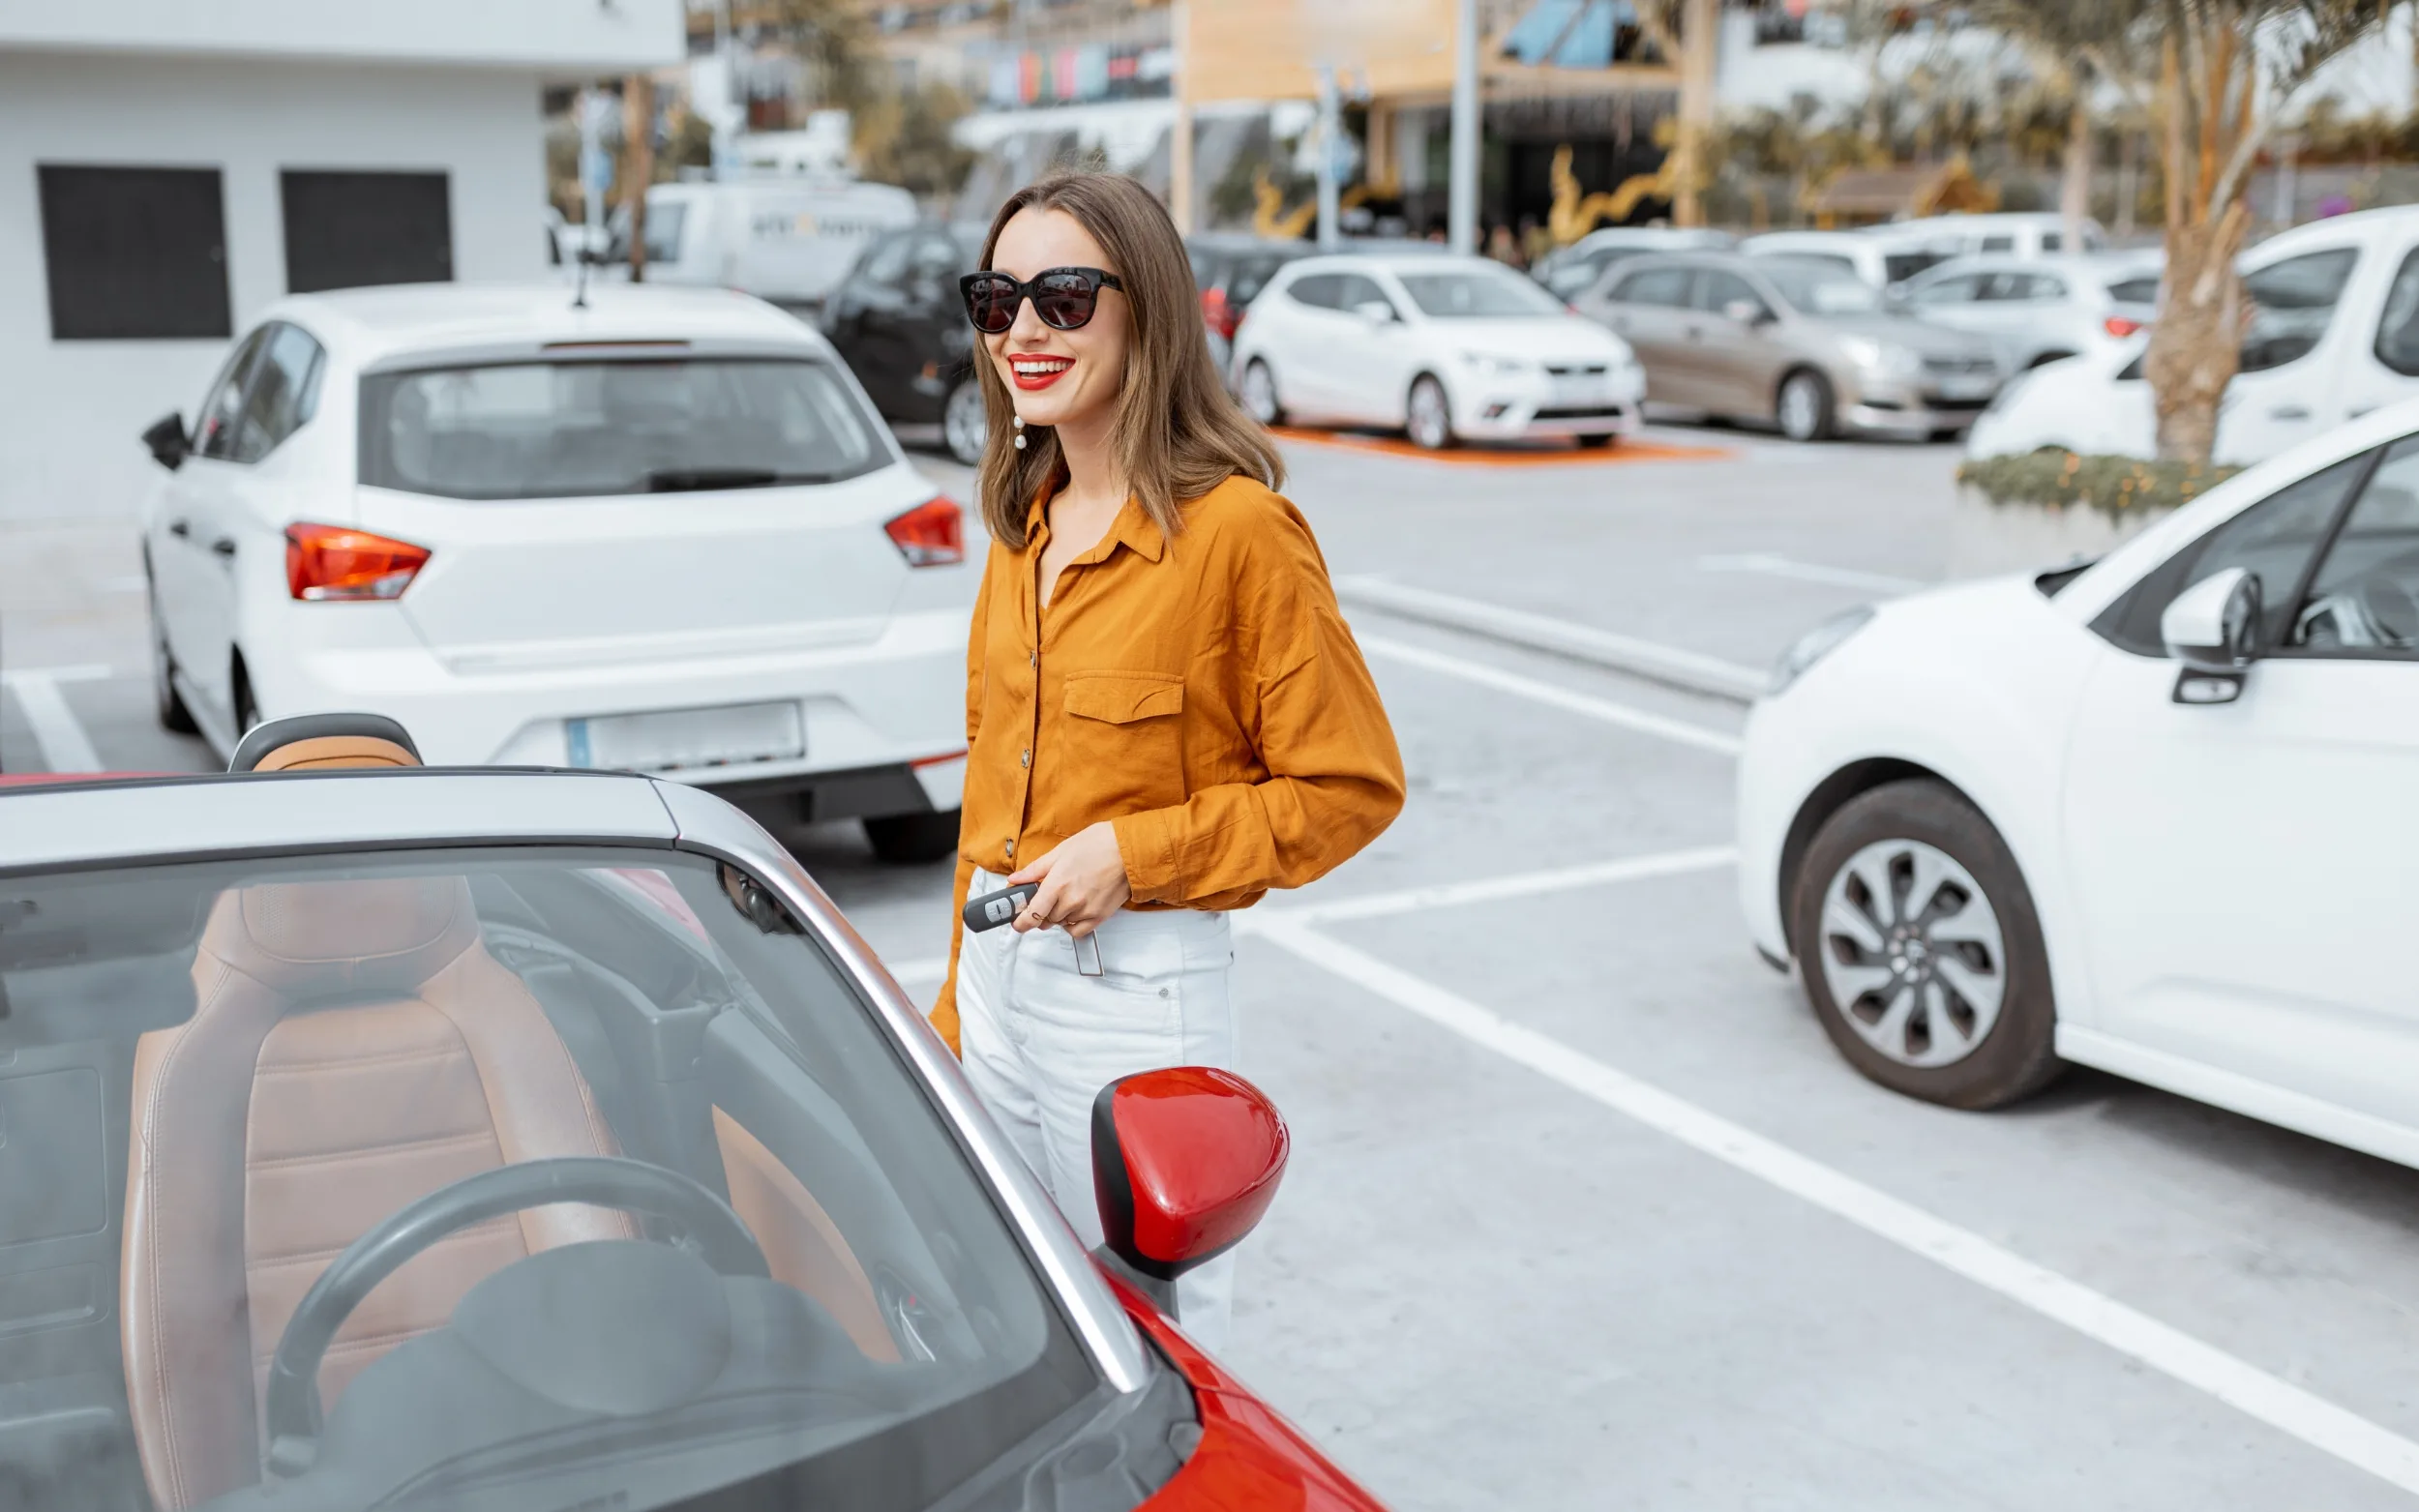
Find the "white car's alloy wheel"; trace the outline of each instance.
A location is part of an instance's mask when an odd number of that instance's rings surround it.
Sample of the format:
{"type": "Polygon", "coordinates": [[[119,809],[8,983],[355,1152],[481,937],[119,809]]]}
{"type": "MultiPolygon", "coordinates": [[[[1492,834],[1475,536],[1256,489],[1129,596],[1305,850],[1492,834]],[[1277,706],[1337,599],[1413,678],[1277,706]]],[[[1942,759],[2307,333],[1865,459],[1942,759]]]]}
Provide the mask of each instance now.
{"type": "Polygon", "coordinates": [[[1426,450],[1440,450],[1451,445],[1453,438],[1448,400],[1441,383],[1432,376],[1421,376],[1413,386],[1409,398],[1406,430],[1413,443],[1426,450]]]}
{"type": "Polygon", "coordinates": [[[1917,840],[1888,840],[1866,845],[1851,856],[1831,878],[1824,894],[1820,938],[1812,942],[1826,985],[1845,1023],[1878,1053],[1903,1066],[1932,1068],[1954,1064],[1975,1052],[1996,1025],[2007,990],[2005,946],[1999,919],[1982,886],[1965,867],[1937,846],[1917,840]]]}
{"type": "Polygon", "coordinates": [[[942,422],[944,447],[952,459],[967,466],[978,465],[988,438],[987,418],[979,382],[970,373],[952,389],[945,401],[942,422]]]}
{"type": "Polygon", "coordinates": [[[1274,426],[1283,423],[1283,410],[1278,399],[1272,373],[1265,360],[1256,358],[1249,363],[1242,376],[1240,396],[1243,406],[1252,419],[1263,426],[1274,426]]]}

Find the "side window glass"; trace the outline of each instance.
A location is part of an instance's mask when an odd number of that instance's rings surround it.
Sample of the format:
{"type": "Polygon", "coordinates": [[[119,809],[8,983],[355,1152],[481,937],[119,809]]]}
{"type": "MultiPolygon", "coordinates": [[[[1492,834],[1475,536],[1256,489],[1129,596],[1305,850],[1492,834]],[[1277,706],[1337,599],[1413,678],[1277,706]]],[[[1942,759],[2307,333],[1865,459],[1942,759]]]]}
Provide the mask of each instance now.
{"type": "Polygon", "coordinates": [[[2389,369],[2405,375],[2419,376],[2419,249],[2405,254],[2385,300],[2374,348],[2377,360],[2389,369]]]}
{"type": "Polygon", "coordinates": [[[887,285],[897,283],[904,275],[914,239],[911,235],[897,235],[878,244],[868,257],[863,276],[870,282],[887,285]]]}
{"type": "Polygon", "coordinates": [[[250,334],[227,363],[203,404],[194,429],[194,450],[196,455],[223,460],[230,457],[252,371],[272,328],[262,327],[250,334]]]}
{"type": "Polygon", "coordinates": [[[2288,644],[2315,651],[2350,652],[2419,657],[2419,438],[2406,438],[2390,448],[2345,518],[2314,580],[2309,596],[2294,618],[2288,644]]]}
{"type": "Polygon", "coordinates": [[[1363,304],[1386,303],[1391,310],[1393,303],[1374,280],[1359,275],[1346,275],[1342,277],[1339,306],[1349,311],[1355,311],[1363,304]]]}
{"type": "Polygon", "coordinates": [[[2103,612],[2092,628],[2119,646],[2141,655],[2164,656],[2159,621],[2168,604],[2186,588],[2222,570],[2239,566],[2259,577],[2263,599],[2262,645],[2277,646],[2293,616],[2293,597],[2349,492],[2369,467],[2374,452],[2347,460],[2292,484],[2240,513],[2183,548],[2103,612]]]}
{"type": "Polygon", "coordinates": [[[2310,353],[2323,338],[2334,311],[2341,301],[2357,258],[2356,249],[2341,248],[2288,258],[2245,276],[2242,285],[2253,309],[2241,351],[2240,371],[2248,372],[2279,368],[2310,353]]]}
{"type": "Polygon", "coordinates": [[[1698,283],[1696,303],[1699,308],[1715,312],[1726,312],[1732,304],[1742,302],[1752,304],[1759,310],[1766,310],[1767,303],[1747,281],[1734,274],[1718,271],[1709,271],[1703,274],[1698,283]]]}
{"type": "Polygon", "coordinates": [[[292,324],[275,325],[258,360],[247,401],[235,429],[229,460],[249,463],[262,460],[312,417],[316,402],[324,351],[310,335],[292,324]]]}
{"type": "Polygon", "coordinates": [[[2037,300],[2062,300],[2068,297],[2068,287],[2062,280],[2052,276],[2035,274],[2027,276],[2027,289],[2026,298],[2037,300]]]}
{"type": "Polygon", "coordinates": [[[1617,285],[1610,296],[1614,301],[1641,305],[1678,307],[1686,303],[1691,273],[1686,268],[1660,268],[1647,270],[1634,274],[1617,285]]]}
{"type": "Polygon", "coordinates": [[[1287,290],[1297,302],[1312,308],[1332,310],[1340,307],[1343,279],[1340,275],[1317,274],[1297,279],[1287,290]]]}
{"type": "Polygon", "coordinates": [[[929,280],[953,281],[963,271],[961,253],[955,241],[945,236],[928,235],[916,242],[913,257],[914,270],[918,277],[929,280]]]}
{"type": "Polygon", "coordinates": [[[1940,279],[1925,283],[1914,290],[1912,298],[1919,306],[1947,306],[1971,302],[1979,296],[1982,279],[1974,275],[1962,275],[1940,279]]]}

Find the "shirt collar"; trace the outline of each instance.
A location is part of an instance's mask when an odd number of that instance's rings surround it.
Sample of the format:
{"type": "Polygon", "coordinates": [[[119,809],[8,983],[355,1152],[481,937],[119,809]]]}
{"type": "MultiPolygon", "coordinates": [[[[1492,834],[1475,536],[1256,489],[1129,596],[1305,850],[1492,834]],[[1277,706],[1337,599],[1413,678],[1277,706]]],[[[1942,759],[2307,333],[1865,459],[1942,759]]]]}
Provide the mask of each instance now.
{"type": "MultiPolygon", "coordinates": [[[[1144,559],[1156,563],[1165,553],[1165,537],[1160,528],[1142,508],[1138,500],[1130,494],[1100,542],[1073,565],[1104,561],[1117,545],[1122,544],[1144,559]]],[[[1027,526],[1029,549],[1036,549],[1048,540],[1047,502],[1054,489],[1046,485],[1035,496],[1029,508],[1027,526]]]]}

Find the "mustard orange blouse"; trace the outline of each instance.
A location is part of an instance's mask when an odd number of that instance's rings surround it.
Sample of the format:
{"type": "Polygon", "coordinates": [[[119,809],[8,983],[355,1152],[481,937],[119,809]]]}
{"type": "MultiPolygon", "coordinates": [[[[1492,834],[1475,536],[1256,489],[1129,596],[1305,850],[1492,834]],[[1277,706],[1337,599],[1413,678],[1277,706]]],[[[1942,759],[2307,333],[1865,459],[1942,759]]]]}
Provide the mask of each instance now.
{"type": "MultiPolygon", "coordinates": [[[[1036,566],[1049,538],[1044,501],[1034,501],[1023,550],[992,545],[971,620],[968,684],[968,767],[954,901],[962,909],[975,867],[1004,876],[1093,822],[1112,820],[1137,907],[1241,908],[1275,887],[1300,887],[1359,851],[1398,814],[1406,791],[1400,755],[1372,679],[1339,610],[1317,542],[1296,507],[1256,481],[1237,476],[1184,506],[1184,530],[1170,540],[1130,498],[1103,539],[1063,570],[1047,609],[1041,607],[1036,566]]],[[[954,992],[959,936],[953,936],[950,968],[931,1019],[953,1048],[958,1041],[954,992]]]]}

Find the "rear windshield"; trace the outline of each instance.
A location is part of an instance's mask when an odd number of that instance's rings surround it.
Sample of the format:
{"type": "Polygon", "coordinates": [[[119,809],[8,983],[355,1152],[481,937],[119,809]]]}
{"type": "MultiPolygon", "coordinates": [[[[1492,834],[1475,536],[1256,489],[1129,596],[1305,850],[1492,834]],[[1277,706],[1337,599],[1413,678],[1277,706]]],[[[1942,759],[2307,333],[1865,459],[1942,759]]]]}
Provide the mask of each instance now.
{"type": "Polygon", "coordinates": [[[2108,284],[2108,294],[2115,302],[2144,305],[2156,305],[2161,277],[2155,273],[2128,278],[2108,284]]]}
{"type": "Polygon", "coordinates": [[[1902,282],[1948,259],[1948,254],[1933,251],[1886,253],[1883,260],[1886,279],[1892,282],[1902,282]]]}
{"type": "Polygon", "coordinates": [[[530,362],[433,369],[370,375],[362,385],[360,471],[363,484],[440,497],[499,500],[603,496],[832,482],[873,471],[889,460],[870,418],[844,377],[823,362],[774,357],[678,360],[530,362]]]}

